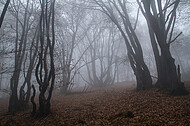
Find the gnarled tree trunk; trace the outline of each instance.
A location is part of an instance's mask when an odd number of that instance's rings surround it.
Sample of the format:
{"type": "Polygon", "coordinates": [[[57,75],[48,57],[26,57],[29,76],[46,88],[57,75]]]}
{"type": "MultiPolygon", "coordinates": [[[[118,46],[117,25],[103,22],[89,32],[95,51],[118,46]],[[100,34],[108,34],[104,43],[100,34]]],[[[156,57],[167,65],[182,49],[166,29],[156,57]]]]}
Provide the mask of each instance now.
{"type": "Polygon", "coordinates": [[[171,3],[170,4],[171,0],[166,0],[163,8],[162,1],[143,0],[142,3],[143,1],[144,8],[142,7],[140,2],[137,0],[138,3],[144,16],[147,21],[150,36],[156,62],[158,75],[158,80],[156,86],[160,87],[159,88],[172,90],[172,93],[177,94],[185,94],[187,93],[185,89],[184,84],[179,80],[179,76],[177,73],[177,71],[174,58],[172,56],[170,50],[170,44],[175,41],[178,36],[172,40],[176,17],[176,10],[180,0],[176,0],[171,3]],[[170,10],[170,12],[169,13],[166,11],[170,10]],[[159,7],[158,8],[158,9],[155,8],[159,7]],[[159,48],[160,50],[157,49],[159,48]]]}
{"type": "Polygon", "coordinates": [[[54,22],[54,10],[55,0],[49,0],[51,1],[46,0],[42,0],[41,7],[40,26],[40,42],[39,57],[35,73],[37,81],[39,85],[39,92],[40,90],[39,97],[39,111],[38,116],[45,116],[49,114],[50,112],[50,101],[51,99],[54,86],[55,77],[54,58],[54,49],[55,41],[54,22]],[[50,33],[50,29],[51,27],[51,31],[50,33]],[[50,35],[51,32],[51,37],[50,35]],[[47,96],[46,94],[47,92],[47,96]]]}

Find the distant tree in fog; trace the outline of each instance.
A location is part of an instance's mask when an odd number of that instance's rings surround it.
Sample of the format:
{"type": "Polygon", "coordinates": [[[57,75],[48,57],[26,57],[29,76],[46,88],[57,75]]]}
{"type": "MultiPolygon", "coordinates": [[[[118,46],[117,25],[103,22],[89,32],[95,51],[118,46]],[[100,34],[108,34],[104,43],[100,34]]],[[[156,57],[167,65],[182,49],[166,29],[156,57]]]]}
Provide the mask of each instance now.
{"type": "Polygon", "coordinates": [[[117,55],[119,50],[116,45],[116,40],[118,37],[117,31],[111,22],[110,24],[104,19],[102,19],[102,15],[100,14],[98,15],[94,12],[92,15],[94,19],[97,18],[100,20],[94,20],[93,25],[89,33],[87,33],[87,37],[88,43],[92,43],[88,51],[89,53],[85,55],[87,57],[83,58],[83,60],[86,64],[88,80],[85,80],[86,83],[91,86],[96,87],[104,87],[110,85],[112,85],[115,81],[116,75],[117,55]]]}
{"type": "Polygon", "coordinates": [[[57,64],[57,72],[61,77],[59,84],[60,89],[63,94],[67,92],[70,86],[73,86],[73,81],[76,74],[75,70],[76,66],[79,62],[81,55],[79,53],[77,57],[73,57],[78,47],[83,40],[90,27],[87,20],[86,15],[87,17],[87,10],[83,8],[77,6],[86,6],[85,3],[73,3],[73,1],[69,2],[70,1],[63,1],[58,4],[60,5],[58,6],[65,7],[58,10],[58,15],[57,20],[55,26],[56,24],[56,48],[57,64]],[[73,61],[75,60],[76,62],[73,61]]]}

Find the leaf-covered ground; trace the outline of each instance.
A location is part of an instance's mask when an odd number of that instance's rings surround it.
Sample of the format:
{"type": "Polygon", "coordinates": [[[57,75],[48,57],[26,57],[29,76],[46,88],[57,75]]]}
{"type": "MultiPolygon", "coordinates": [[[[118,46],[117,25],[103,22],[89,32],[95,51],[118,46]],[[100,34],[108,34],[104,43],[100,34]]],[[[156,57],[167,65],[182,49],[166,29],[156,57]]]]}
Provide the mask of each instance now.
{"type": "Polygon", "coordinates": [[[112,126],[123,125],[181,125],[190,125],[190,96],[172,96],[165,92],[161,91],[157,89],[153,89],[145,91],[136,92],[127,86],[113,86],[108,88],[100,89],[95,89],[85,93],[74,93],[67,95],[63,95],[56,93],[54,93],[52,101],[52,113],[48,116],[44,118],[35,118],[30,116],[31,109],[27,111],[22,112],[18,112],[15,116],[11,116],[6,114],[7,110],[8,100],[0,99],[0,125],[10,126],[8,125],[17,126],[54,126],[52,125],[61,126],[79,125],[96,126],[107,126],[114,125],[112,126]]]}

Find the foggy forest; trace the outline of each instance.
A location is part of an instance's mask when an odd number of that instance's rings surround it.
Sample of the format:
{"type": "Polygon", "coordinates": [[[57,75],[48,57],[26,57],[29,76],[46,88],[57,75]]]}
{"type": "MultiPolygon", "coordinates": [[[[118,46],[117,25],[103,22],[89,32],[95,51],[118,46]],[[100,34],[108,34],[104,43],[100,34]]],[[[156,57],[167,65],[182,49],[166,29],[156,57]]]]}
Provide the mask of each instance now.
{"type": "Polygon", "coordinates": [[[99,126],[117,126],[140,125],[190,125],[190,31],[190,0],[0,0],[0,94],[0,126],[99,126]]]}

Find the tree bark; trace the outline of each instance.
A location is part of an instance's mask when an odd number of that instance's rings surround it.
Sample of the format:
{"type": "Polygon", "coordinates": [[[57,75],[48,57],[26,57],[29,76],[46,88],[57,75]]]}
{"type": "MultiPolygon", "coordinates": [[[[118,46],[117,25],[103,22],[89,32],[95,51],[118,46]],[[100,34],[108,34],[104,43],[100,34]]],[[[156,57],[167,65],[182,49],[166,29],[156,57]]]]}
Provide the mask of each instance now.
{"type": "Polygon", "coordinates": [[[36,93],[36,91],[34,85],[32,85],[33,93],[32,98],[31,96],[31,100],[33,107],[32,113],[31,113],[33,117],[36,113],[36,104],[34,100],[36,93]]]}
{"type": "Polygon", "coordinates": [[[54,10],[55,0],[47,1],[49,0],[43,0],[41,4],[41,10],[42,8],[40,19],[40,42],[39,57],[35,72],[36,78],[39,85],[39,92],[40,90],[39,99],[39,111],[38,116],[47,116],[50,112],[50,101],[51,99],[54,86],[55,78],[54,56],[54,54],[55,36],[54,25],[54,10]],[[49,50],[49,57],[47,57],[47,54],[49,50]],[[50,32],[52,36],[50,40],[50,32]],[[51,26],[51,33],[50,30],[50,24],[51,26]],[[50,1],[50,7],[48,6],[49,4],[50,1]],[[49,67],[48,64],[48,60],[49,62],[49,67]],[[46,97],[46,93],[47,91],[47,95],[46,97]],[[51,25],[50,23],[51,21],[51,25]]]}
{"type": "Polygon", "coordinates": [[[187,92],[185,89],[184,85],[179,80],[175,63],[175,61],[171,54],[170,49],[171,40],[176,18],[176,10],[180,0],[175,1],[171,12],[166,17],[166,12],[169,6],[169,1],[167,1],[164,10],[162,7],[161,1],[157,1],[158,9],[159,10],[155,9],[156,7],[155,1],[147,0],[148,1],[143,0],[144,9],[142,8],[141,3],[137,0],[137,1],[146,20],[148,25],[150,37],[152,45],[156,63],[158,76],[158,80],[156,84],[156,86],[162,89],[167,89],[171,90],[173,94],[187,94],[187,92]],[[158,49],[158,48],[158,44],[160,49],[160,55],[158,49]],[[152,12],[149,10],[153,10],[152,12]]]}

